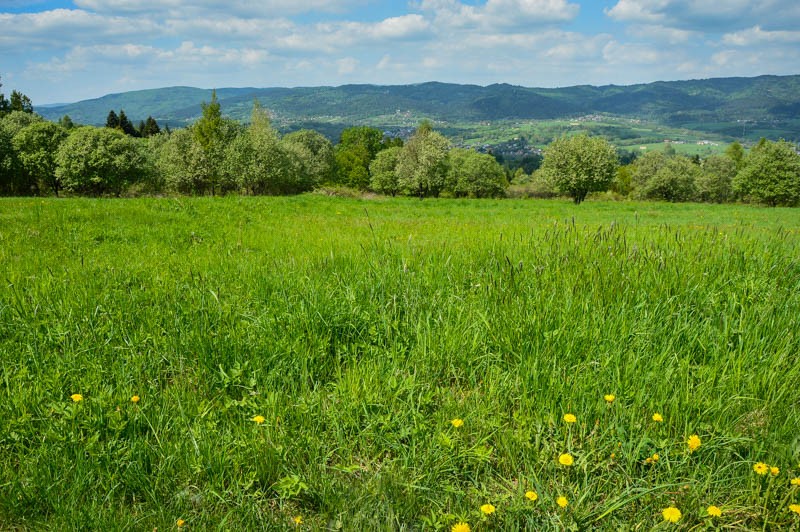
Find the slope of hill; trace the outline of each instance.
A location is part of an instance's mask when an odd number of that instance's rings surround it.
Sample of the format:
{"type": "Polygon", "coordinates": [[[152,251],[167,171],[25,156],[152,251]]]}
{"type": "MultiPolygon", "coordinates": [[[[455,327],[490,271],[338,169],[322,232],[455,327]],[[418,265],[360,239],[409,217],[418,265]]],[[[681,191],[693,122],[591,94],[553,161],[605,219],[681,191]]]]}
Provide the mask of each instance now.
{"type": "MultiPolygon", "coordinates": [[[[399,86],[349,85],[336,87],[266,88],[225,88],[216,90],[224,112],[233,118],[246,120],[256,98],[284,124],[313,122],[349,124],[370,123],[390,125],[417,120],[423,117],[446,122],[473,122],[512,119],[555,119],[596,113],[652,120],[666,125],[696,128],[722,132],[727,128],[739,129],[741,121],[781,122],[784,131],[800,132],[800,76],[761,76],[752,78],[729,78],[653,83],[625,86],[579,86],[551,89],[531,88],[501,84],[484,87],[433,82],[399,86]]],[[[160,122],[175,125],[190,123],[199,116],[201,102],[211,100],[211,90],[186,87],[172,87],[108,95],[98,99],[37,109],[45,118],[56,119],[68,113],[75,122],[99,125],[104,123],[109,110],[124,109],[131,120],[137,121],[152,115],[160,122]]]]}

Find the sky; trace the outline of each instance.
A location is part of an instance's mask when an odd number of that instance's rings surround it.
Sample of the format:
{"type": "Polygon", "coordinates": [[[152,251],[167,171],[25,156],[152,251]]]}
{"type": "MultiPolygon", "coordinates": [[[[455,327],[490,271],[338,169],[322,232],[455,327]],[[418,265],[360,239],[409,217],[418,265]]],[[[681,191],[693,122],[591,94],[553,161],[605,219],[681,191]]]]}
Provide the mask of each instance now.
{"type": "Polygon", "coordinates": [[[577,85],[623,85],[665,80],[800,73],[800,1],[794,0],[419,0],[403,1],[335,0],[0,0],[0,78],[6,95],[14,88],[31,97],[34,104],[65,103],[126,91],[179,85],[201,87],[286,87],[353,84],[401,84],[434,81],[477,84],[507,83],[532,87],[559,87],[577,85]]]}

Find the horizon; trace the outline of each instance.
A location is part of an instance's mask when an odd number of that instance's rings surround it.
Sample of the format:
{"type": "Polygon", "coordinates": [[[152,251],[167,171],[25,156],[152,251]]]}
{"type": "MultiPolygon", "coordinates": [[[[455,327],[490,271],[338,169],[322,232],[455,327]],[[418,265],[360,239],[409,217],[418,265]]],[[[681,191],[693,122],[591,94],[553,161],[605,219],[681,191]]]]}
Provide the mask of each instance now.
{"type": "Polygon", "coordinates": [[[217,0],[7,0],[0,10],[0,49],[7,57],[0,73],[4,91],[20,90],[39,105],[81,101],[119,93],[176,86],[203,87],[332,87],[357,84],[384,85],[420,84],[428,81],[485,86],[504,83],[531,88],[559,88],[583,85],[631,85],[664,81],[793,74],[800,59],[800,8],[793,0],[742,0],[720,6],[697,0],[424,0],[390,3],[367,0],[314,0],[301,4],[287,0],[268,0],[255,6],[243,0],[224,2],[217,0]]]}
{"type": "Polygon", "coordinates": [[[215,90],[234,90],[251,89],[255,90],[274,89],[284,89],[288,90],[305,89],[337,88],[342,87],[355,86],[391,87],[414,86],[432,84],[471,86],[486,88],[496,85],[507,85],[529,89],[542,89],[553,90],[566,89],[574,87],[589,86],[599,88],[608,86],[627,87],[660,83],[691,82],[710,81],[720,79],[753,79],[767,77],[787,77],[800,76],[800,72],[789,74],[761,74],[750,76],[739,76],[677,79],[661,79],[637,83],[624,84],[614,83],[599,85],[584,83],[551,87],[518,85],[513,83],[499,82],[484,84],[445,82],[433,80],[411,83],[347,83],[336,85],[307,85],[285,86],[267,86],[263,87],[251,86],[226,86],[202,87],[187,85],[175,85],[138,89],[132,89],[128,91],[114,92],[82,100],[53,102],[34,104],[34,107],[56,107],[70,105],[86,101],[99,100],[107,97],[123,95],[130,93],[184,88],[210,91],[215,90]]]}

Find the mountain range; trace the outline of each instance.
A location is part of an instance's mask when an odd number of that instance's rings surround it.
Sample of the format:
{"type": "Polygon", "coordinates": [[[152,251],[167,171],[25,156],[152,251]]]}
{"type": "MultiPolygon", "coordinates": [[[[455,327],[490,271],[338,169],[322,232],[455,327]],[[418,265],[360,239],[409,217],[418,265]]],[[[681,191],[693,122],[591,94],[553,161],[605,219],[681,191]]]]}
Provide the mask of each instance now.
{"type": "MultiPolygon", "coordinates": [[[[525,119],[540,120],[567,118],[596,114],[650,120],[670,126],[711,131],[724,134],[726,127],[738,132],[741,121],[777,125],[780,132],[800,137],[800,75],[791,75],[661,82],[623,86],[576,86],[560,88],[533,88],[503,84],[484,86],[432,82],[408,85],[347,85],[335,87],[262,88],[221,88],[215,90],[225,115],[247,121],[255,99],[272,112],[278,124],[284,128],[292,124],[368,124],[380,126],[412,125],[424,118],[451,124],[458,123],[525,119]]],[[[77,123],[103,125],[109,111],[123,109],[134,123],[151,115],[163,125],[179,126],[191,123],[201,115],[201,103],[211,101],[212,90],[188,87],[169,87],[114,94],[74,103],[39,107],[36,111],[51,120],[68,115],[77,123]]]]}

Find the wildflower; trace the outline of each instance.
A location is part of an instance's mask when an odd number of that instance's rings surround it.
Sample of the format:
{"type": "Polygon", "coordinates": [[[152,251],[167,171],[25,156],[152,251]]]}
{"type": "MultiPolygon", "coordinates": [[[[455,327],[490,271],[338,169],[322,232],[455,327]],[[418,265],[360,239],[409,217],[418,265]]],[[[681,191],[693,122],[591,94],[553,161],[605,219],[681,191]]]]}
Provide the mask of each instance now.
{"type": "Polygon", "coordinates": [[[702,442],[698,435],[694,434],[689,437],[687,441],[687,444],[690,452],[694,452],[696,450],[700,447],[702,442]]]}
{"type": "Polygon", "coordinates": [[[563,496],[559,496],[556,501],[558,505],[562,508],[566,508],[568,506],[568,502],[567,498],[563,496]]]}
{"type": "Polygon", "coordinates": [[[615,400],[615,395],[611,394],[606,394],[608,395],[604,395],[604,400],[609,404],[613,403],[615,400]]]}
{"type": "Polygon", "coordinates": [[[611,453],[610,457],[613,461],[616,457],[616,453],[611,453]]]}
{"type": "Polygon", "coordinates": [[[761,475],[765,475],[769,470],[769,466],[766,464],[762,462],[758,462],[753,466],[753,470],[758,474],[761,475]]]}
{"type": "Polygon", "coordinates": [[[663,422],[663,418],[661,414],[659,413],[654,413],[652,416],[652,420],[656,422],[663,422]]]}
{"type": "Polygon", "coordinates": [[[451,531],[452,532],[470,532],[470,526],[466,523],[460,522],[452,526],[451,531]]]}
{"type": "Polygon", "coordinates": [[[491,504],[485,504],[480,507],[481,512],[486,515],[489,515],[495,512],[496,508],[491,504]]]}
{"type": "Polygon", "coordinates": [[[298,526],[302,524],[303,522],[303,517],[298,515],[293,518],[293,522],[298,526]]]}
{"type": "Polygon", "coordinates": [[[646,464],[649,464],[654,463],[659,461],[660,457],[658,453],[654,453],[651,457],[648,457],[645,461],[646,464]]]}
{"type": "Polygon", "coordinates": [[[525,497],[531,501],[536,501],[538,498],[538,494],[534,491],[528,491],[525,493],[525,497]]]}
{"type": "Polygon", "coordinates": [[[722,509],[714,505],[710,505],[707,509],[707,514],[710,516],[714,517],[718,517],[722,515],[722,509]]]}
{"type": "Polygon", "coordinates": [[[179,518],[176,522],[176,526],[179,528],[180,528],[184,527],[185,523],[185,520],[179,518]]]}
{"type": "Polygon", "coordinates": [[[450,421],[454,428],[459,428],[463,426],[464,422],[463,420],[459,418],[456,418],[450,421]]]}
{"type": "Polygon", "coordinates": [[[565,453],[560,455],[558,460],[561,465],[568,466],[572,466],[574,462],[574,459],[572,455],[567,453],[565,453]]]}
{"type": "Polygon", "coordinates": [[[797,513],[799,516],[800,514],[800,504],[790,504],[789,507],[790,511],[797,513]]]}
{"type": "Polygon", "coordinates": [[[675,507],[668,507],[662,511],[662,515],[665,521],[676,523],[679,521],[682,515],[679,509],[675,507]]]}
{"type": "Polygon", "coordinates": [[[576,416],[570,413],[568,413],[564,415],[563,420],[567,423],[574,423],[577,421],[576,416]]]}
{"type": "Polygon", "coordinates": [[[259,425],[264,423],[265,422],[265,418],[264,417],[260,415],[257,415],[252,418],[253,419],[251,420],[258,424],[260,424],[259,425]]]}
{"type": "Polygon", "coordinates": [[[796,477],[792,479],[791,480],[791,485],[796,486],[800,486],[800,477],[796,477]]]}
{"type": "Polygon", "coordinates": [[[70,397],[73,402],[79,402],[83,400],[83,396],[81,394],[75,393],[76,394],[72,394],[70,397]]]}
{"type": "Polygon", "coordinates": [[[131,397],[131,402],[135,404],[139,402],[140,401],[140,397],[137,395],[135,395],[131,397]]]}
{"type": "Polygon", "coordinates": [[[770,468],[770,472],[772,476],[776,476],[779,474],[780,470],[778,467],[774,466],[773,466],[771,467],[770,468]]]}

